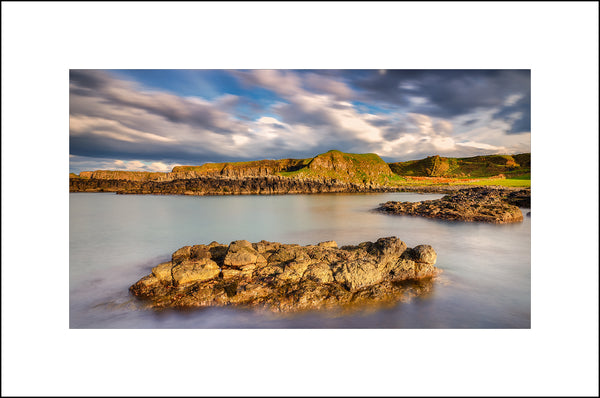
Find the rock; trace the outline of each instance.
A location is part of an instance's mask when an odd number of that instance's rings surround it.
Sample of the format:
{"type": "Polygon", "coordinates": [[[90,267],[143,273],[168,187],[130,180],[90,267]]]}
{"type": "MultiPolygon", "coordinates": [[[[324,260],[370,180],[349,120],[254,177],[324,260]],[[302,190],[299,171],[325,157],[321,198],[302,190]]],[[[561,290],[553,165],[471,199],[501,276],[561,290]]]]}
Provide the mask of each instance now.
{"type": "Polygon", "coordinates": [[[382,259],[391,256],[393,257],[402,255],[407,248],[406,244],[402,241],[395,237],[389,237],[387,238],[381,238],[377,240],[374,244],[370,244],[370,242],[363,243],[367,249],[368,252],[382,259]]]}
{"type": "Polygon", "coordinates": [[[176,264],[180,262],[190,258],[191,248],[191,246],[184,246],[172,254],[172,260],[173,264],[176,264]]]}
{"type": "Polygon", "coordinates": [[[333,273],[335,281],[341,284],[349,290],[354,291],[358,290],[359,288],[379,283],[386,277],[385,270],[372,261],[366,260],[357,260],[353,262],[344,263],[336,267],[333,273]]]}
{"type": "Polygon", "coordinates": [[[206,258],[210,259],[211,257],[210,247],[205,245],[195,245],[190,248],[189,255],[190,259],[202,259],[206,258]]]}
{"type": "Polygon", "coordinates": [[[309,265],[309,259],[304,260],[296,261],[291,261],[286,264],[283,269],[283,272],[277,275],[276,278],[282,281],[295,283],[299,281],[303,276],[309,265]]]}
{"type": "Polygon", "coordinates": [[[520,207],[531,208],[531,202],[530,197],[531,193],[529,188],[525,189],[513,191],[506,194],[506,202],[513,205],[520,207]]]}
{"type": "Polygon", "coordinates": [[[338,246],[336,242],[334,241],[324,241],[326,242],[322,242],[318,243],[318,246],[323,247],[328,247],[337,248],[338,246]]]}
{"type": "Polygon", "coordinates": [[[419,245],[411,250],[412,259],[416,262],[428,263],[435,264],[437,259],[437,255],[433,248],[429,245],[419,245]]]}
{"type": "MultiPolygon", "coordinates": [[[[463,189],[437,200],[428,200],[420,202],[399,202],[391,201],[381,204],[377,210],[386,213],[400,215],[414,215],[447,220],[470,221],[478,221],[494,223],[506,223],[519,222],[523,220],[523,215],[519,207],[509,204],[509,194],[518,197],[514,192],[495,188],[477,187],[463,189]]],[[[528,193],[523,190],[520,194],[521,201],[528,193]]]]}
{"type": "Polygon", "coordinates": [[[157,278],[162,281],[170,282],[172,279],[172,275],[171,270],[173,266],[173,264],[170,260],[169,262],[162,263],[152,269],[152,274],[157,278]]]}
{"type": "Polygon", "coordinates": [[[244,266],[260,264],[266,264],[266,259],[253,247],[251,243],[245,240],[235,241],[231,243],[224,259],[224,265],[238,268],[244,266]]]}
{"type": "Polygon", "coordinates": [[[320,262],[309,265],[303,275],[303,278],[314,281],[320,283],[330,283],[334,281],[332,270],[328,264],[323,262],[320,262]]]}
{"type": "MultiPolygon", "coordinates": [[[[69,192],[116,192],[120,194],[167,194],[200,195],[279,194],[334,192],[437,192],[450,193],[467,186],[435,185],[449,183],[436,180],[428,180],[432,185],[403,185],[395,178],[396,174],[410,176],[417,171],[417,175],[439,176],[446,175],[449,170],[448,159],[435,156],[416,162],[422,165],[415,168],[415,162],[402,166],[403,162],[386,164],[377,154],[351,154],[333,150],[306,159],[287,159],[224,163],[208,163],[198,166],[175,166],[171,172],[143,172],[102,170],[92,171],[83,171],[78,175],[71,173],[69,177],[69,192]]],[[[483,159],[474,160],[489,170],[489,175],[501,179],[506,178],[500,173],[521,166],[530,169],[530,154],[520,154],[510,158],[496,157],[489,159],[494,165],[483,159]]],[[[529,208],[529,193],[522,195],[516,190],[505,198],[508,204],[529,208]]]]}
{"type": "Polygon", "coordinates": [[[215,278],[219,275],[221,271],[217,263],[210,259],[203,258],[205,259],[190,261],[185,261],[172,267],[172,271],[173,279],[176,285],[180,285],[187,284],[191,282],[200,282],[215,278]]]}
{"type": "Polygon", "coordinates": [[[160,264],[153,268],[151,274],[141,279],[129,288],[132,294],[147,301],[155,308],[220,306],[233,304],[265,307],[275,311],[289,311],[324,308],[362,303],[399,300],[407,288],[402,286],[409,281],[430,279],[441,271],[434,266],[437,255],[431,246],[423,245],[410,249],[397,237],[379,239],[375,242],[364,242],[356,246],[344,246],[339,249],[333,240],[322,244],[303,246],[262,241],[254,244],[244,240],[231,242],[228,246],[214,242],[208,245],[185,246],[172,254],[172,261],[160,264]]]}

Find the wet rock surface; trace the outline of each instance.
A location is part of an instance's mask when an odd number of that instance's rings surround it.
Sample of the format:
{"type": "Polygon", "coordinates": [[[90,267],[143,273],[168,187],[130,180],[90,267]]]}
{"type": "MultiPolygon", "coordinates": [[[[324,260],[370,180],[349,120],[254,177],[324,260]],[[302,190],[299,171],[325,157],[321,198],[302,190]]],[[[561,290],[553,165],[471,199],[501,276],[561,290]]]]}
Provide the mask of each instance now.
{"type": "Polygon", "coordinates": [[[417,202],[401,202],[389,201],[380,205],[376,210],[389,214],[402,215],[410,215],[449,220],[474,221],[496,223],[506,223],[519,222],[523,220],[523,215],[518,206],[529,205],[530,189],[514,190],[508,190],[500,188],[477,187],[459,190],[440,199],[417,202]]]}
{"type": "Polygon", "coordinates": [[[433,248],[427,244],[409,248],[397,237],[380,238],[375,242],[364,242],[356,246],[344,246],[339,249],[334,241],[305,246],[263,241],[256,243],[241,240],[225,245],[214,242],[208,245],[185,246],[173,253],[171,261],[157,265],[150,274],[144,277],[130,287],[130,292],[154,308],[185,308],[233,305],[260,307],[275,311],[295,311],[393,302],[431,290],[431,279],[441,271],[434,266],[437,256],[433,248]]]}

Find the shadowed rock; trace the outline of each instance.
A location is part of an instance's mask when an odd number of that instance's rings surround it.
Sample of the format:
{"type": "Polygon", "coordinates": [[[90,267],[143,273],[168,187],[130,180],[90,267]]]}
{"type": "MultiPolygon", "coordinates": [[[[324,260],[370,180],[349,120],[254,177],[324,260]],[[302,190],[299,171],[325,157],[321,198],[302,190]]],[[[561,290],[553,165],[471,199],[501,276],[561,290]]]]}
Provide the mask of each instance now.
{"type": "Polygon", "coordinates": [[[130,287],[130,292],[155,308],[174,307],[192,307],[240,305],[265,307],[275,311],[291,311],[382,302],[393,302],[401,299],[411,282],[411,293],[429,290],[427,282],[415,290],[415,281],[430,279],[441,271],[434,266],[437,257],[430,245],[420,245],[410,250],[403,241],[393,237],[379,239],[375,242],[364,242],[356,246],[344,246],[339,249],[334,241],[322,242],[316,245],[303,246],[264,241],[253,243],[243,240],[233,242],[227,246],[214,242],[209,245],[186,246],[173,253],[172,261],[160,264],[152,269],[152,273],[144,277],[130,287]]]}

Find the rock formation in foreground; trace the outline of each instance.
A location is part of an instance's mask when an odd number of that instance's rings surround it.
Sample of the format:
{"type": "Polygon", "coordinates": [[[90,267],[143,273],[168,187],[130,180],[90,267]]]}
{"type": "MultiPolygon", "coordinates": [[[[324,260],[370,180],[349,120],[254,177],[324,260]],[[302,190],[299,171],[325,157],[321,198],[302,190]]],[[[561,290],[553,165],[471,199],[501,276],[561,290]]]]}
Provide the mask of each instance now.
{"type": "Polygon", "coordinates": [[[401,215],[413,215],[448,220],[477,221],[495,223],[508,223],[519,222],[523,220],[523,215],[520,209],[512,203],[529,204],[529,190],[523,190],[518,192],[485,187],[474,187],[460,190],[436,200],[428,200],[420,202],[403,202],[389,201],[380,205],[377,210],[386,213],[401,215]]]}
{"type": "Polygon", "coordinates": [[[339,249],[334,241],[305,246],[263,241],[254,244],[244,240],[233,241],[229,246],[213,242],[208,245],[185,246],[173,253],[171,261],[160,264],[152,269],[152,273],[144,277],[130,287],[130,292],[135,296],[146,301],[153,308],[175,307],[180,308],[234,305],[261,307],[276,311],[293,311],[399,301],[408,294],[415,295],[431,290],[431,278],[441,271],[434,266],[437,256],[432,246],[424,245],[408,248],[404,242],[394,237],[380,238],[375,242],[364,242],[356,246],[344,246],[339,249]]]}

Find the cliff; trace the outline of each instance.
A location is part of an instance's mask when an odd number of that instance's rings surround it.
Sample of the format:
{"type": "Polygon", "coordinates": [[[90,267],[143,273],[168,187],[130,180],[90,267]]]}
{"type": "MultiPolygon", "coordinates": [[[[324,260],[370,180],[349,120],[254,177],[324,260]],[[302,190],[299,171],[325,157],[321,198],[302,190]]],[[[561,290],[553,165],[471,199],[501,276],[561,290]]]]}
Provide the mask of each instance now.
{"type": "Polygon", "coordinates": [[[168,194],[201,195],[257,194],[287,194],[310,193],[373,192],[384,192],[397,190],[397,188],[380,185],[351,183],[323,178],[294,178],[279,176],[249,177],[240,178],[201,176],[200,177],[163,181],[140,181],[130,180],[70,178],[70,192],[114,192],[122,194],[168,194]]]}
{"type": "Polygon", "coordinates": [[[330,151],[310,159],[287,159],[224,163],[209,163],[199,166],[178,166],[168,173],[99,170],[81,172],[79,176],[70,175],[70,192],[102,192],[205,195],[210,194],[258,194],[336,192],[366,192],[381,191],[393,175],[388,165],[377,154],[349,154],[338,151],[330,151]]]}
{"type": "Polygon", "coordinates": [[[306,167],[300,168],[296,171],[280,174],[292,177],[324,178],[337,180],[351,183],[376,184],[384,184],[394,175],[389,166],[376,154],[353,154],[345,153],[335,150],[331,150],[326,153],[318,155],[311,159],[306,167]]]}
{"type": "MultiPolygon", "coordinates": [[[[435,156],[420,160],[386,164],[377,154],[351,154],[333,150],[308,159],[287,159],[221,163],[208,163],[198,166],[176,166],[170,173],[103,170],[81,172],[80,176],[70,173],[70,192],[108,192],[148,194],[176,194],[199,195],[311,193],[330,192],[380,192],[389,191],[450,192],[458,189],[459,185],[450,185],[449,181],[416,181],[416,186],[414,179],[427,179],[437,175],[480,176],[504,174],[529,179],[530,154],[484,156],[458,159],[435,156]],[[430,177],[418,177],[423,174],[430,177]]],[[[464,179],[456,179],[452,184],[464,184],[470,182],[464,179]]]]}
{"type": "Polygon", "coordinates": [[[353,183],[384,182],[386,177],[391,177],[393,173],[387,164],[377,154],[349,154],[333,150],[310,159],[287,159],[221,163],[208,163],[198,166],[176,166],[169,173],[151,172],[98,170],[94,171],[84,171],[80,173],[79,178],[102,180],[123,180],[137,182],[155,181],[160,182],[207,177],[222,177],[237,178],[278,176],[317,179],[335,179],[341,181],[353,183]]]}
{"type": "Polygon", "coordinates": [[[279,160],[263,160],[243,162],[219,163],[207,163],[200,166],[178,166],[173,168],[173,173],[192,172],[199,176],[220,176],[241,178],[244,177],[259,177],[273,175],[279,172],[291,172],[306,166],[311,159],[281,159],[279,160]]]}

